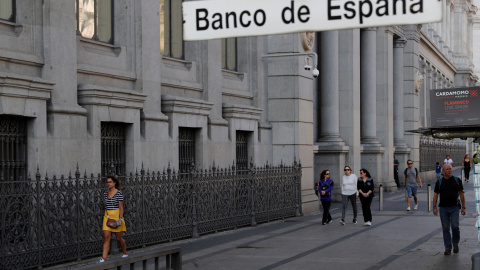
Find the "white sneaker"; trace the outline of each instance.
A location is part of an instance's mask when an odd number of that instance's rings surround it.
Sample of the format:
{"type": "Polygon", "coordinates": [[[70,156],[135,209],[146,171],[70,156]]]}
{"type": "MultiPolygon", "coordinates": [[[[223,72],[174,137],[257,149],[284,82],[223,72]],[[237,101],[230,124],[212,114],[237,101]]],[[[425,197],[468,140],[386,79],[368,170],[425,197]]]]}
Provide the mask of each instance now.
{"type": "Polygon", "coordinates": [[[418,205],[417,203],[414,207],[414,210],[417,210],[418,209],[418,205]]]}
{"type": "Polygon", "coordinates": [[[365,223],[367,223],[367,226],[371,226],[372,225],[370,221],[365,223]]]}
{"type": "Polygon", "coordinates": [[[411,209],[409,205],[407,208],[407,211],[411,211],[409,210],[411,209]]]}
{"type": "Polygon", "coordinates": [[[345,225],[345,221],[343,219],[341,220],[340,221],[341,225],[345,225]]]}
{"type": "Polygon", "coordinates": [[[103,263],[105,260],[101,257],[99,261],[99,263],[103,263]]]}
{"type": "Polygon", "coordinates": [[[369,226],[367,221],[366,223],[365,221],[364,226],[369,226]]]}
{"type": "Polygon", "coordinates": [[[128,257],[128,254],[124,254],[123,253],[122,258],[124,258],[128,257]]]}

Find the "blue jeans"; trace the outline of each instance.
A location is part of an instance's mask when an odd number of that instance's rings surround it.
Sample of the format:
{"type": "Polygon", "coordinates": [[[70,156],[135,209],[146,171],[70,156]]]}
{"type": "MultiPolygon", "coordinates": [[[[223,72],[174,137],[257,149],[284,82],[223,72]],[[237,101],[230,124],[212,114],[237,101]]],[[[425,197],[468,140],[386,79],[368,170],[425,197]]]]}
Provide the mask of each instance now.
{"type": "Polygon", "coordinates": [[[452,207],[440,207],[440,217],[442,225],[443,232],[443,236],[445,249],[452,249],[452,245],[458,245],[460,239],[459,220],[459,214],[460,210],[458,206],[454,206],[452,207]],[[450,233],[450,226],[452,230],[452,236],[450,233]],[[452,238],[453,235],[453,240],[452,238]]]}
{"type": "Polygon", "coordinates": [[[416,197],[417,197],[417,187],[415,186],[411,186],[407,184],[406,188],[407,190],[407,195],[409,198],[416,197]]]}

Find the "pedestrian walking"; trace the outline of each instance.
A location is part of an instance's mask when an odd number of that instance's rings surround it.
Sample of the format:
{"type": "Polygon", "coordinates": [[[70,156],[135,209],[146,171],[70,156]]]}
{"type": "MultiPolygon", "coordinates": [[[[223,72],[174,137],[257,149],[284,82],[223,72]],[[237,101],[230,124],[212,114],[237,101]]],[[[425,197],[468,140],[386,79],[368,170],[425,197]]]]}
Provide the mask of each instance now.
{"type": "Polygon", "coordinates": [[[325,170],[321,173],[320,177],[318,190],[320,194],[320,199],[322,204],[323,210],[322,225],[324,225],[328,224],[332,222],[332,218],[329,211],[330,211],[331,202],[332,198],[332,190],[334,186],[333,180],[331,179],[330,178],[330,174],[329,170],[325,170]]]}
{"type": "Polygon", "coordinates": [[[466,182],[469,182],[469,176],[471,168],[471,162],[469,154],[466,154],[464,158],[462,163],[464,171],[464,174],[466,182]]]}
{"type": "Polygon", "coordinates": [[[478,157],[478,153],[475,153],[472,159],[472,161],[474,164],[478,164],[480,162],[480,158],[478,157]]]}
{"type": "Polygon", "coordinates": [[[357,210],[356,199],[358,194],[357,187],[357,176],[351,173],[351,168],[348,166],[344,166],[344,172],[345,174],[342,179],[342,218],[340,222],[343,226],[345,223],[346,210],[348,205],[349,200],[351,204],[353,209],[353,223],[356,224],[357,222],[357,210]]]}
{"type": "Polygon", "coordinates": [[[453,168],[453,161],[448,154],[447,156],[446,154],[446,159],[444,161],[444,165],[447,164],[452,166],[453,168]]]}
{"type": "Polygon", "coordinates": [[[478,157],[478,153],[474,153],[472,160],[473,164],[474,171],[473,172],[474,174],[478,174],[479,173],[475,171],[475,166],[476,168],[475,164],[478,164],[480,162],[480,158],[478,157]]]}
{"type": "Polygon", "coordinates": [[[122,257],[128,257],[126,247],[126,243],[122,236],[122,232],[126,231],[126,228],[124,218],[123,219],[124,213],[123,203],[124,201],[123,194],[121,190],[122,186],[120,180],[113,176],[108,176],[106,182],[109,191],[104,192],[105,214],[103,218],[103,233],[104,237],[102,257],[101,257],[99,262],[104,262],[107,258],[110,248],[111,233],[115,232],[117,240],[123,252],[122,257]],[[107,224],[108,219],[112,219],[117,221],[116,228],[109,227],[107,224]]]}
{"type": "Polygon", "coordinates": [[[407,167],[404,172],[405,178],[405,184],[407,192],[407,211],[411,211],[410,203],[411,205],[411,199],[413,196],[415,203],[414,209],[417,210],[418,208],[417,190],[418,186],[422,189],[423,185],[420,176],[417,169],[413,167],[413,161],[408,159],[407,163],[407,167]],[[418,184],[417,182],[418,179],[418,184]]]}
{"type": "Polygon", "coordinates": [[[450,255],[453,243],[453,252],[458,254],[459,250],[458,244],[460,240],[459,217],[459,211],[461,208],[461,214],[466,215],[465,200],[462,181],[456,177],[452,175],[452,165],[445,164],[443,168],[443,170],[445,175],[436,182],[434,190],[433,207],[433,211],[434,215],[438,215],[437,204],[438,198],[440,195],[440,202],[438,206],[440,207],[440,216],[443,232],[444,247],[445,247],[444,255],[450,255]],[[450,227],[452,232],[450,234],[450,227]]]}
{"type": "Polygon", "coordinates": [[[438,163],[437,161],[435,170],[436,174],[436,178],[437,180],[440,179],[441,175],[442,167],[441,168],[439,161],[438,163]]]}
{"type": "Polygon", "coordinates": [[[372,200],[374,196],[374,182],[370,174],[367,170],[362,168],[360,171],[360,176],[357,182],[357,188],[362,207],[363,216],[364,218],[364,226],[372,226],[372,216],[370,207],[372,200]]]}
{"type": "Polygon", "coordinates": [[[399,162],[394,155],[394,179],[398,189],[400,186],[398,172],[399,167],[400,163],[399,162]]]}

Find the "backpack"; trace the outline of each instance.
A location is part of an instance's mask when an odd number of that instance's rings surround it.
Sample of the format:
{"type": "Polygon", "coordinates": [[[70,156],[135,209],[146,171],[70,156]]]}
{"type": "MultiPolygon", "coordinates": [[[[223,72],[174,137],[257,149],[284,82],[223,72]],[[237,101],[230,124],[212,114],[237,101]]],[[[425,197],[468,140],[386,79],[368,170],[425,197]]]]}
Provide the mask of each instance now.
{"type": "MultiPolygon", "coordinates": [[[[418,176],[418,172],[417,168],[415,168],[416,176],[418,176]]],[[[408,168],[407,167],[404,171],[404,176],[407,172],[408,168]]]]}
{"type": "MultiPolygon", "coordinates": [[[[439,182],[439,190],[441,190],[442,181],[443,177],[442,177],[438,180],[439,182]]],[[[461,185],[460,184],[459,180],[460,181],[458,177],[454,176],[453,176],[456,181],[457,185],[461,185]]]]}

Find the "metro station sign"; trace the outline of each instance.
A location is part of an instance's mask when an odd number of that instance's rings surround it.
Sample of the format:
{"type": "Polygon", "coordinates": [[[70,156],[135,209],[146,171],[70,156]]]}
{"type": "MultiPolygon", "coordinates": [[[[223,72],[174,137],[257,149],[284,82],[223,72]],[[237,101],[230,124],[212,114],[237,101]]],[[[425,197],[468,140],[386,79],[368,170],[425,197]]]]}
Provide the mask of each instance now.
{"type": "Polygon", "coordinates": [[[312,31],[322,31],[357,28],[412,24],[419,24],[442,21],[443,0],[236,0],[213,0],[211,1],[189,1],[183,2],[184,40],[202,40],[234,37],[268,35],[312,31]]]}

